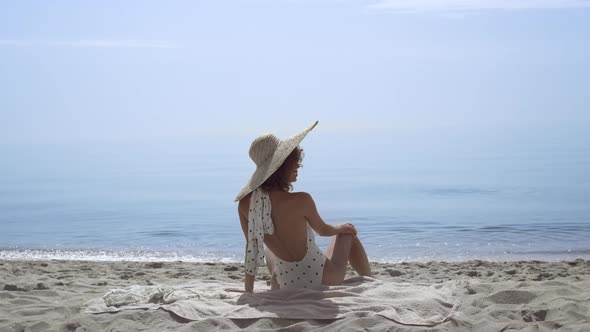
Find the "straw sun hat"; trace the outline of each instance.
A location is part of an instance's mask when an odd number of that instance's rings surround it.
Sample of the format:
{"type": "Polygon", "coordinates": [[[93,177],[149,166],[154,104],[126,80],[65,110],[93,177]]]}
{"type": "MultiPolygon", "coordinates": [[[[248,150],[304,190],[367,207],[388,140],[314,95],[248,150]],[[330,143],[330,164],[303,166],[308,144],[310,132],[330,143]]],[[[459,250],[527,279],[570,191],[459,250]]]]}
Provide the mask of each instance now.
{"type": "Polygon", "coordinates": [[[274,134],[270,133],[258,136],[251,144],[249,152],[250,157],[256,165],[256,169],[252,176],[236,197],[234,201],[239,201],[248,194],[256,189],[261,185],[279,168],[289,155],[299,144],[305,137],[318,123],[317,120],[313,125],[306,129],[302,132],[291,137],[283,140],[278,139],[274,134]]]}

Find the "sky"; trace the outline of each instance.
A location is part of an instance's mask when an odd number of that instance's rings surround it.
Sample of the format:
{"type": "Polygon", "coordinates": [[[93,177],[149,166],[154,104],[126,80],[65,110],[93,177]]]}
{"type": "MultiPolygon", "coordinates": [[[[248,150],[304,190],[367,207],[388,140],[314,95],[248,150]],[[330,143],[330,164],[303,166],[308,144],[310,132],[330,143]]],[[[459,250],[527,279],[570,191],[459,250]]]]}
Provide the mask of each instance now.
{"type": "Polygon", "coordinates": [[[589,141],[590,109],[590,1],[556,0],[385,0],[363,1],[359,0],[145,1],[21,1],[3,2],[0,6],[0,136],[1,144],[26,144],[140,141],[144,142],[251,137],[270,130],[280,136],[292,135],[319,119],[321,131],[335,136],[368,132],[406,133],[435,140],[440,132],[508,133],[530,132],[540,139],[546,135],[568,135],[579,142],[589,141]]]}

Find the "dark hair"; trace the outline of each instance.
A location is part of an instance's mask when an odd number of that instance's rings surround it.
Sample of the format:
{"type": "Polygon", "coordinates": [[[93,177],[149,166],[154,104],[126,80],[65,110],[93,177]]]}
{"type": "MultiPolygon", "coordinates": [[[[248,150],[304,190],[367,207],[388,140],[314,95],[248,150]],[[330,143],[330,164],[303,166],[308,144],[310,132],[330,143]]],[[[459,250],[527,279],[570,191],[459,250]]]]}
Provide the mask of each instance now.
{"type": "Polygon", "coordinates": [[[303,149],[297,146],[289,155],[282,164],[260,187],[266,191],[278,190],[287,192],[293,189],[291,182],[289,182],[289,171],[293,169],[297,165],[302,166],[301,162],[304,156],[303,149]]]}

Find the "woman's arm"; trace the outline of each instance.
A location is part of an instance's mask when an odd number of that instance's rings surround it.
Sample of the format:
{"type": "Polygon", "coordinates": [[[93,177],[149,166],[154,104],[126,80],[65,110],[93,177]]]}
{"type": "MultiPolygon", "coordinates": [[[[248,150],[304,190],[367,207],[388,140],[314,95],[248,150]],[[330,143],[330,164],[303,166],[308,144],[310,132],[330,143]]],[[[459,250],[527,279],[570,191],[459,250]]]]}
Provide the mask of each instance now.
{"type": "Polygon", "coordinates": [[[244,284],[245,288],[245,291],[251,293],[253,292],[254,283],[255,279],[255,276],[248,273],[245,273],[245,280],[244,284]]]}
{"type": "MultiPolygon", "coordinates": [[[[249,207],[250,195],[248,195],[239,202],[238,208],[238,212],[242,229],[246,240],[246,244],[245,253],[246,254],[248,247],[248,224],[247,213],[244,211],[248,211],[249,207]]],[[[253,292],[253,288],[255,279],[255,276],[245,272],[244,286],[246,292],[253,292]]]]}
{"type": "Polygon", "coordinates": [[[325,223],[318,213],[315,203],[310,194],[303,192],[300,193],[302,209],[305,217],[314,230],[321,236],[331,236],[339,234],[349,234],[356,235],[356,231],[353,225],[349,223],[333,225],[325,223]]]}

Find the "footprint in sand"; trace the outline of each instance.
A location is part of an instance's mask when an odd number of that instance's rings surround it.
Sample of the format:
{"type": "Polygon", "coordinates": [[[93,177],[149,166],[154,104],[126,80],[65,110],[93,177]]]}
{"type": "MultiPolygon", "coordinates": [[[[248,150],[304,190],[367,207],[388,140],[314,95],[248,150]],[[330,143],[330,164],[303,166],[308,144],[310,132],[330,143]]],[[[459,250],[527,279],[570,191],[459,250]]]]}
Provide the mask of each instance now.
{"type": "Polygon", "coordinates": [[[515,290],[505,290],[495,293],[488,297],[489,300],[497,304],[525,304],[529,302],[537,296],[532,293],[527,291],[515,290]]]}
{"type": "Polygon", "coordinates": [[[522,310],[521,313],[522,317],[525,322],[544,321],[547,315],[548,310],[522,310]]]}

